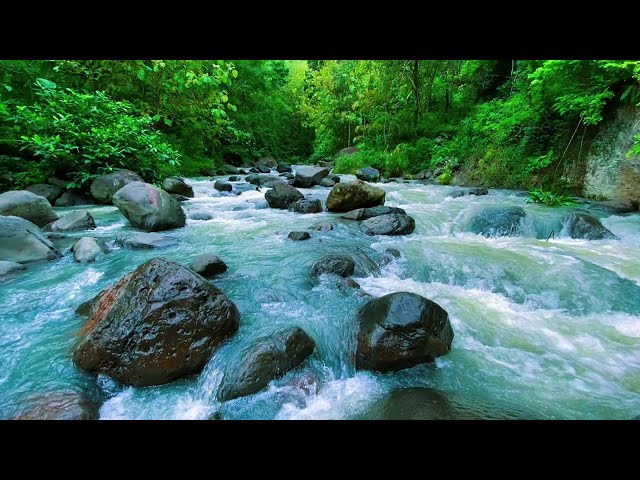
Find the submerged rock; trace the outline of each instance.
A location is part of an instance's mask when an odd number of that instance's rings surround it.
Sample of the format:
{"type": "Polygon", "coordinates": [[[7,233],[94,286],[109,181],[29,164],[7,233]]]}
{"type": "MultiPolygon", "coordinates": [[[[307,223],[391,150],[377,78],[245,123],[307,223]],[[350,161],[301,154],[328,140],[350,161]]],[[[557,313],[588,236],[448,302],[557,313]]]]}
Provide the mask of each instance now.
{"type": "Polygon", "coordinates": [[[514,207],[491,207],[485,208],[475,213],[471,219],[469,227],[471,232],[488,237],[511,236],[516,236],[520,233],[527,213],[520,207],[512,206],[514,207]]]}
{"type": "Polygon", "coordinates": [[[31,222],[22,218],[13,216],[0,216],[0,260],[21,263],[25,263],[43,260],[51,260],[61,256],[60,252],[56,249],[49,239],[45,237],[37,226],[31,222]]]}
{"type": "Polygon", "coordinates": [[[333,274],[342,277],[346,277],[351,275],[354,273],[355,263],[352,259],[344,255],[328,255],[314,262],[311,268],[310,273],[311,275],[316,277],[325,274],[333,274]]]}
{"type": "Polygon", "coordinates": [[[309,227],[308,228],[312,230],[321,231],[329,231],[334,229],[334,223],[323,221],[324,222],[319,222],[314,224],[309,227]]]}
{"type": "Polygon", "coordinates": [[[0,260],[0,281],[1,281],[17,273],[26,269],[24,265],[15,262],[9,261],[0,260]]]}
{"type": "Polygon", "coordinates": [[[22,405],[22,412],[14,416],[12,419],[17,420],[97,420],[99,416],[99,407],[84,395],[74,392],[62,392],[52,392],[45,394],[33,396],[24,401],[22,405]]]}
{"type": "Polygon", "coordinates": [[[300,328],[296,327],[283,330],[255,340],[254,344],[240,352],[240,358],[230,359],[223,374],[223,378],[217,396],[219,401],[226,401],[243,396],[254,394],[266,387],[270,381],[282,377],[289,371],[301,364],[313,351],[315,347],[314,341],[300,328]]]}
{"type": "Polygon", "coordinates": [[[36,195],[44,197],[52,204],[63,194],[63,188],[54,185],[46,184],[35,184],[27,187],[25,190],[33,193],[36,195]]]}
{"type": "Polygon", "coordinates": [[[190,267],[192,270],[206,278],[212,278],[227,271],[228,268],[225,262],[216,255],[210,253],[206,253],[198,256],[191,262],[190,267]]]}
{"type": "Polygon", "coordinates": [[[586,212],[571,212],[564,220],[564,227],[571,238],[578,239],[594,240],[609,239],[620,239],[606,228],[602,224],[598,219],[586,212]]]}
{"type": "Polygon", "coordinates": [[[303,198],[293,203],[289,206],[289,210],[295,212],[304,214],[315,213],[320,213],[323,211],[321,202],[319,199],[315,199],[303,198]]]}
{"type": "Polygon", "coordinates": [[[406,214],[405,210],[397,207],[381,206],[376,206],[378,207],[362,208],[357,209],[346,213],[341,216],[341,218],[353,220],[363,220],[374,217],[383,215],[392,214],[406,214]]]}
{"type": "Polygon", "coordinates": [[[302,231],[293,231],[288,234],[288,238],[295,241],[301,241],[306,240],[311,238],[310,234],[308,232],[302,231]]]}
{"type": "Polygon", "coordinates": [[[83,237],[74,244],[72,248],[76,262],[83,263],[90,262],[94,262],[98,256],[108,253],[109,250],[103,240],[91,237],[83,237]]]}
{"type": "Polygon", "coordinates": [[[346,212],[360,208],[373,207],[379,205],[383,205],[385,200],[385,191],[360,180],[353,182],[340,183],[333,187],[330,192],[326,202],[328,210],[334,212],[346,212]]]}
{"type": "Polygon", "coordinates": [[[204,220],[204,221],[213,219],[213,215],[209,213],[205,212],[195,212],[191,214],[190,214],[189,218],[193,220],[204,220]]]}
{"type": "Polygon", "coordinates": [[[163,181],[162,185],[162,189],[171,194],[181,195],[188,198],[194,198],[194,192],[192,187],[186,183],[184,179],[179,177],[168,177],[163,181]]]}
{"type": "Polygon", "coordinates": [[[356,171],[355,176],[359,179],[364,181],[373,182],[377,182],[380,178],[380,172],[376,169],[372,167],[366,167],[360,169],[356,171]]]}
{"type": "Polygon", "coordinates": [[[488,188],[481,188],[476,188],[462,189],[456,189],[451,192],[449,196],[455,198],[472,195],[481,196],[488,195],[488,188]]]}
{"type": "MultiPolygon", "coordinates": [[[[241,177],[236,175],[232,175],[234,176],[230,176],[228,180],[230,182],[236,182],[241,180],[241,177]]],[[[215,185],[214,183],[214,187],[215,189],[215,185]]]]}
{"type": "Polygon", "coordinates": [[[74,191],[68,190],[61,195],[55,202],[55,207],[67,207],[71,206],[92,205],[95,203],[93,199],[81,193],[74,191]]]}
{"type": "Polygon", "coordinates": [[[383,372],[401,370],[422,363],[433,361],[436,357],[446,354],[450,349],[454,335],[446,311],[436,303],[417,294],[405,292],[396,292],[368,301],[360,310],[358,314],[359,331],[357,337],[356,368],[383,372]]]}
{"type": "Polygon", "coordinates": [[[271,208],[286,209],[290,207],[295,202],[304,198],[303,194],[295,188],[284,183],[279,183],[265,193],[265,199],[271,208]]]}
{"type": "Polygon", "coordinates": [[[92,373],[102,373],[125,385],[144,386],[165,384],[183,376],[200,372],[218,346],[237,331],[240,315],[234,303],[221,291],[188,268],[161,258],[155,258],[143,264],[97,296],[85,309],[90,317],[80,332],[80,339],[73,353],[73,361],[80,368],[92,373]]]}
{"type": "Polygon", "coordinates": [[[160,231],[184,227],[186,222],[185,214],[177,200],[165,191],[145,182],[131,182],[119,190],[113,197],[113,203],[129,221],[135,227],[150,232],[160,231]]]}
{"type": "Polygon", "coordinates": [[[304,188],[308,188],[319,184],[329,173],[328,168],[323,167],[301,166],[296,169],[294,181],[294,186],[304,188]]]}
{"type": "Polygon", "coordinates": [[[90,188],[91,194],[97,203],[104,204],[110,204],[115,193],[127,184],[131,182],[143,182],[142,178],[134,172],[127,170],[121,170],[116,172],[101,176],[94,180],[90,188]]]}
{"type": "Polygon", "coordinates": [[[164,248],[166,247],[178,245],[178,242],[175,238],[156,233],[136,233],[126,236],[120,236],[116,238],[115,243],[120,246],[136,249],[164,248]]]}
{"type": "Polygon", "coordinates": [[[214,183],[214,189],[219,190],[217,191],[231,192],[233,189],[232,185],[229,182],[221,180],[216,180],[214,183]]]}
{"type": "Polygon", "coordinates": [[[33,223],[39,227],[43,227],[48,224],[58,219],[58,215],[54,211],[49,202],[46,198],[25,190],[10,191],[0,194],[0,216],[16,216],[27,220],[33,223]]]}
{"type": "Polygon", "coordinates": [[[367,235],[402,235],[411,234],[415,229],[415,220],[411,217],[405,214],[392,213],[392,214],[381,215],[364,220],[360,225],[360,229],[367,235]]]}
{"type": "Polygon", "coordinates": [[[77,210],[67,214],[55,221],[45,227],[45,230],[56,232],[77,231],[95,229],[96,227],[96,223],[90,213],[86,210],[77,210]]]}

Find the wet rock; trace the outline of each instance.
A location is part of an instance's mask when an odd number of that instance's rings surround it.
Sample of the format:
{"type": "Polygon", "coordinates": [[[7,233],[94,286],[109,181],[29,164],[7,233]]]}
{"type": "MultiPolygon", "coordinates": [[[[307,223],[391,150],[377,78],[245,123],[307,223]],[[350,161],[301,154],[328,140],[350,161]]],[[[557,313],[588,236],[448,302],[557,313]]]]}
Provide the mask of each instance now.
{"type": "Polygon", "coordinates": [[[447,312],[434,302],[414,293],[398,292],[368,301],[358,312],[359,331],[357,337],[356,368],[383,372],[400,370],[431,361],[436,357],[446,354],[450,349],[454,334],[449,321],[447,312]]]}
{"type": "Polygon", "coordinates": [[[304,198],[303,194],[295,188],[284,183],[277,183],[275,186],[265,193],[265,198],[271,208],[287,209],[295,202],[304,198]]]}
{"type": "Polygon", "coordinates": [[[54,211],[49,202],[46,198],[25,190],[10,191],[0,194],[0,216],[13,216],[20,217],[29,221],[40,227],[42,227],[58,219],[58,215],[54,211]]]}
{"type": "Polygon", "coordinates": [[[358,152],[358,149],[355,147],[348,147],[340,150],[336,153],[335,157],[338,157],[344,155],[352,155],[358,152]]]}
{"type": "Polygon", "coordinates": [[[219,190],[217,191],[231,192],[233,189],[232,185],[228,182],[221,180],[216,180],[214,184],[214,189],[219,190]]]}
{"type": "Polygon", "coordinates": [[[291,166],[289,164],[285,163],[279,163],[276,168],[277,172],[282,173],[290,173],[293,171],[291,166]]]}
{"type": "MultiPolygon", "coordinates": [[[[230,182],[236,182],[241,180],[241,178],[240,176],[232,175],[234,176],[230,176],[228,180],[230,182]]],[[[215,185],[214,186],[215,188],[215,185]]]]}
{"type": "Polygon", "coordinates": [[[131,182],[119,190],[113,197],[113,203],[129,221],[135,227],[150,232],[165,230],[184,227],[186,222],[185,214],[177,200],[165,191],[145,182],[131,182]]]}
{"type": "Polygon", "coordinates": [[[293,180],[295,177],[295,175],[291,173],[282,173],[280,176],[287,180],[293,180]]]}
{"type": "Polygon", "coordinates": [[[131,182],[143,182],[142,178],[134,172],[127,170],[121,170],[116,172],[99,177],[94,180],[90,188],[91,195],[97,203],[104,204],[110,204],[115,193],[127,184],[131,182]]]}
{"type": "Polygon", "coordinates": [[[270,175],[260,175],[257,174],[253,175],[248,175],[245,179],[245,181],[251,184],[259,186],[259,187],[272,188],[277,184],[287,184],[282,179],[276,176],[270,175]]]}
{"type": "Polygon", "coordinates": [[[318,222],[308,227],[309,229],[319,231],[329,231],[334,229],[334,223],[328,222],[318,222]]]}
{"type": "Polygon", "coordinates": [[[31,222],[22,218],[13,216],[0,216],[0,260],[21,263],[25,263],[43,260],[51,260],[61,256],[60,252],[56,249],[49,239],[45,237],[37,226],[31,222]]]}
{"type": "Polygon", "coordinates": [[[451,192],[449,196],[455,198],[472,195],[481,196],[488,195],[488,188],[483,188],[477,187],[479,188],[468,188],[470,189],[464,188],[456,189],[451,192]]]}
{"type": "Polygon", "coordinates": [[[398,249],[394,248],[389,248],[385,249],[384,253],[390,255],[395,258],[399,258],[401,257],[401,253],[398,249]]]}
{"type": "Polygon", "coordinates": [[[91,237],[83,237],[73,245],[72,250],[75,260],[80,263],[94,262],[98,256],[108,253],[110,251],[103,240],[91,237]]]}
{"type": "Polygon", "coordinates": [[[47,184],[55,186],[63,190],[65,190],[66,189],[69,182],[69,181],[64,180],[54,176],[47,179],[47,184]]]}
{"type": "Polygon", "coordinates": [[[228,268],[225,262],[215,254],[206,253],[198,256],[190,263],[190,268],[197,273],[206,278],[212,278],[227,271],[228,268]]]}
{"type": "Polygon", "coordinates": [[[417,180],[426,180],[431,178],[432,177],[432,173],[428,170],[425,169],[416,174],[414,178],[417,180]]]}
{"type": "Polygon", "coordinates": [[[260,173],[258,169],[254,167],[253,167],[248,170],[250,173],[254,173],[256,174],[260,173]]]}
{"type": "Polygon", "coordinates": [[[327,177],[324,177],[320,183],[321,186],[329,188],[335,186],[335,182],[331,179],[327,177]]]}
{"type": "Polygon", "coordinates": [[[259,165],[255,167],[257,169],[259,173],[263,173],[267,174],[271,172],[271,169],[268,167],[263,165],[259,165]]]}
{"type": "Polygon", "coordinates": [[[344,255],[328,255],[314,262],[310,270],[310,275],[316,277],[325,274],[333,274],[342,277],[346,277],[351,275],[354,273],[355,265],[354,260],[344,255]]]}
{"type": "Polygon", "coordinates": [[[475,213],[471,219],[469,227],[470,231],[477,234],[481,234],[487,237],[512,236],[517,236],[522,226],[526,216],[526,213],[521,207],[491,207],[485,208],[475,213]]]}
{"type": "Polygon", "coordinates": [[[324,178],[329,174],[329,170],[324,167],[301,166],[296,169],[294,181],[294,186],[302,188],[308,188],[315,185],[319,185],[323,178],[324,178]]]}
{"type": "Polygon", "coordinates": [[[76,210],[65,215],[54,222],[51,223],[46,226],[45,230],[53,232],[58,232],[77,231],[95,229],[96,227],[96,223],[90,213],[86,210],[76,210]]]}
{"type": "Polygon", "coordinates": [[[227,164],[223,164],[216,168],[217,173],[222,174],[220,175],[239,174],[240,170],[235,166],[227,164]]]}
{"type": "Polygon", "coordinates": [[[268,156],[267,157],[263,157],[258,159],[256,162],[256,166],[262,166],[266,167],[270,169],[275,168],[278,166],[278,165],[277,161],[272,157],[268,156]]]}
{"type": "Polygon", "coordinates": [[[168,177],[163,181],[162,185],[162,189],[171,194],[175,194],[184,196],[190,198],[194,198],[194,192],[192,187],[186,183],[184,179],[179,177],[168,177]]]}
{"type": "Polygon", "coordinates": [[[92,373],[102,373],[125,385],[144,386],[165,384],[184,376],[200,372],[218,346],[237,332],[240,315],[236,307],[223,292],[186,267],[161,258],[155,258],[145,263],[100,294],[90,303],[88,320],[80,332],[80,339],[73,353],[73,361],[79,368],[92,373]]]}
{"type": "Polygon", "coordinates": [[[341,180],[339,175],[333,174],[329,174],[327,178],[331,179],[335,184],[340,183],[341,180]]]}
{"type": "Polygon", "coordinates": [[[315,213],[320,213],[323,211],[321,201],[318,199],[303,198],[293,203],[289,206],[289,210],[295,212],[304,214],[315,213]]]}
{"type": "Polygon", "coordinates": [[[316,166],[321,167],[330,168],[332,167],[332,163],[330,162],[321,160],[317,162],[316,166]]]}
{"type": "Polygon", "coordinates": [[[380,173],[377,169],[370,167],[365,167],[357,170],[355,174],[357,178],[364,181],[373,182],[377,182],[380,178],[380,173]]]}
{"type": "Polygon", "coordinates": [[[288,238],[295,241],[301,241],[306,240],[311,238],[310,234],[308,232],[302,231],[293,231],[288,234],[288,238]]]}
{"type": "Polygon", "coordinates": [[[385,206],[381,205],[376,207],[362,208],[350,211],[345,214],[341,216],[341,218],[353,220],[363,220],[374,217],[383,215],[392,214],[402,214],[406,215],[406,210],[397,207],[393,207],[385,206]]]}
{"type": "Polygon", "coordinates": [[[140,249],[163,248],[177,245],[178,241],[174,238],[164,235],[156,233],[136,233],[128,236],[120,236],[116,238],[115,243],[120,246],[135,249],[140,249]]]}
{"type": "Polygon", "coordinates": [[[10,261],[0,260],[0,282],[15,274],[26,269],[22,264],[10,261]]]}
{"type": "Polygon", "coordinates": [[[327,199],[327,210],[334,212],[346,212],[360,208],[373,207],[379,205],[383,205],[385,200],[385,191],[360,180],[356,180],[358,181],[341,183],[332,188],[327,199]]]}
{"type": "Polygon", "coordinates": [[[174,194],[170,194],[171,196],[179,202],[184,202],[189,200],[189,197],[187,197],[183,195],[172,193],[174,194]]]}
{"type": "Polygon", "coordinates": [[[620,239],[616,236],[605,227],[602,224],[598,219],[585,212],[571,212],[564,220],[564,227],[571,238],[578,239],[594,240],[609,239],[620,239]]]}
{"type": "Polygon", "coordinates": [[[54,207],[65,207],[87,205],[92,205],[95,203],[93,199],[81,193],[72,190],[68,190],[61,195],[55,202],[54,207]]]}
{"type": "Polygon", "coordinates": [[[415,229],[415,220],[411,217],[405,214],[397,214],[393,213],[374,217],[364,220],[360,225],[361,231],[368,235],[404,235],[411,234],[415,229]]]}
{"type": "Polygon", "coordinates": [[[230,361],[223,374],[223,378],[218,393],[218,401],[225,401],[259,392],[268,385],[270,381],[280,378],[288,372],[302,363],[313,351],[315,347],[314,341],[300,328],[295,327],[286,329],[258,339],[249,347],[241,351],[239,358],[230,361]]]}
{"type": "Polygon", "coordinates": [[[53,205],[58,198],[62,195],[63,189],[59,187],[53,185],[47,184],[35,184],[27,187],[25,190],[33,193],[36,195],[44,197],[53,205]]]}
{"type": "Polygon", "coordinates": [[[84,395],[74,392],[51,392],[46,394],[34,396],[27,399],[21,406],[22,412],[13,417],[14,420],[97,420],[99,417],[99,407],[84,395]]]}
{"type": "Polygon", "coordinates": [[[189,219],[196,220],[204,220],[204,221],[213,219],[213,217],[211,214],[204,212],[195,212],[191,214],[190,215],[189,219]]]}

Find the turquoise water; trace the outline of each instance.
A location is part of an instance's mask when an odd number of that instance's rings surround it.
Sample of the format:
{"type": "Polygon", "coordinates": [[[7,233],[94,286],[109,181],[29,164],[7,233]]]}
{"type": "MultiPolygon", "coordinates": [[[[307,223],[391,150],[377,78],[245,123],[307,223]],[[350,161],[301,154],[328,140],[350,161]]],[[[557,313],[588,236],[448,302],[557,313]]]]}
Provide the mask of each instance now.
{"type": "MultiPolygon", "coordinates": [[[[326,213],[302,215],[268,208],[263,191],[247,190],[239,196],[217,193],[208,179],[190,179],[197,198],[182,203],[188,218],[186,228],[164,233],[177,239],[178,246],[155,250],[132,250],[117,248],[93,264],[76,264],[68,251],[61,260],[29,265],[27,273],[0,284],[0,419],[19,411],[19,402],[30,395],[60,389],[81,391],[101,402],[101,419],[208,419],[215,413],[226,419],[342,419],[367,417],[367,410],[387,393],[399,387],[433,387],[445,393],[518,405],[538,419],[625,419],[640,414],[640,215],[611,215],[602,210],[592,210],[620,240],[583,241],[567,238],[562,231],[562,217],[570,208],[554,209],[528,204],[519,192],[492,190],[488,196],[451,198],[452,187],[424,185],[415,183],[377,185],[387,191],[387,205],[403,207],[417,221],[414,234],[401,237],[367,237],[359,232],[355,223],[338,220],[338,215],[326,213]],[[203,252],[215,252],[230,266],[227,274],[212,281],[236,303],[242,315],[239,333],[215,353],[202,374],[162,386],[144,388],[120,387],[103,375],[96,378],[73,367],[69,353],[83,320],[74,313],[75,308],[150,258],[160,256],[185,264],[203,252]],[[355,279],[374,297],[401,290],[414,292],[436,301],[448,311],[455,335],[451,352],[433,363],[387,375],[354,371],[356,311],[366,300],[353,291],[343,292],[329,281],[313,284],[307,274],[311,263],[326,253],[349,253],[356,261],[355,279]],[[255,339],[285,325],[299,325],[315,339],[316,351],[304,364],[257,394],[220,404],[215,400],[221,366],[237,360],[239,353],[255,339]],[[529,220],[518,237],[489,239],[467,232],[469,217],[477,207],[519,205],[527,211],[529,220]],[[311,233],[313,239],[297,243],[286,238],[290,230],[301,230],[321,220],[338,221],[333,231],[311,233]],[[389,247],[397,248],[403,256],[385,265],[381,254],[389,247]],[[212,220],[192,220],[193,214],[212,214],[212,220]]],[[[114,206],[89,207],[99,227],[90,234],[110,241],[132,229],[114,206]]],[[[300,190],[324,201],[330,189],[316,187],[300,190]]],[[[59,241],[60,248],[68,249],[71,239],[59,241]]]]}

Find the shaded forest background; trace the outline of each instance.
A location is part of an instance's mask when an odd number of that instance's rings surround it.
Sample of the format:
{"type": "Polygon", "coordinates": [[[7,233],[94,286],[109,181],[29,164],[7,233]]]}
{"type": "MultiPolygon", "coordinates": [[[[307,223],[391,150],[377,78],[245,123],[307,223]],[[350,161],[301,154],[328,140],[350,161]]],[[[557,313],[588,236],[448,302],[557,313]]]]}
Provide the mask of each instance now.
{"type": "Polygon", "coordinates": [[[97,176],[122,167],[133,170],[155,184],[172,175],[195,176],[214,173],[224,164],[249,165],[264,155],[292,164],[335,160],[335,173],[352,173],[363,166],[377,167],[385,177],[412,176],[423,170],[433,171],[438,182],[448,184],[454,175],[462,175],[467,183],[516,188],[538,188],[571,193],[580,191],[580,175],[562,175],[568,150],[580,164],[584,144],[613,108],[640,103],[640,61],[606,60],[406,60],[371,61],[304,60],[235,61],[153,60],[126,61],[90,60],[0,61],[0,189],[23,188],[55,175],[69,182],[69,188],[84,189],[97,176]],[[357,146],[357,154],[336,156],[338,150],[357,146]]]}

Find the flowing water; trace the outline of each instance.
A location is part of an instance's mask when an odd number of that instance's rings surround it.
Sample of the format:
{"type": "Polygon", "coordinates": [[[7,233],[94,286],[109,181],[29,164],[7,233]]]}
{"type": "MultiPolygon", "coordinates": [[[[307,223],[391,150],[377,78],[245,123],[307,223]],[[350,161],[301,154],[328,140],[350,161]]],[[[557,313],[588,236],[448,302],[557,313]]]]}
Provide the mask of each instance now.
{"type": "MultiPolygon", "coordinates": [[[[102,402],[101,419],[273,419],[336,419],[369,418],[369,409],[386,394],[401,387],[431,387],[445,394],[517,406],[531,419],[628,419],[640,413],[640,215],[613,215],[602,209],[591,210],[620,240],[572,240],[563,233],[562,218],[570,208],[555,209],[526,203],[522,193],[492,189],[488,196],[451,198],[452,187],[404,183],[379,184],[387,193],[386,205],[402,207],[417,221],[412,235],[396,237],[368,237],[360,233],[355,222],[341,221],[336,214],[324,213],[304,215],[268,208],[263,192],[248,188],[240,196],[217,192],[209,179],[191,179],[197,197],[182,204],[188,217],[186,228],[163,233],[179,240],[178,246],[155,250],[115,249],[93,264],[77,264],[68,252],[62,260],[28,265],[28,272],[0,284],[0,418],[11,417],[26,397],[53,390],[79,390],[102,402]],[[158,255],[185,264],[203,252],[217,253],[229,266],[228,273],[212,281],[234,301],[242,314],[238,335],[215,352],[202,374],[157,387],[137,388],[119,386],[103,375],[96,378],[73,367],[69,354],[83,319],[74,313],[75,308],[144,262],[158,255]],[[327,279],[314,285],[307,274],[313,261],[328,253],[350,254],[356,262],[355,280],[373,297],[399,291],[415,292],[435,301],[448,311],[455,335],[451,352],[432,363],[389,374],[354,371],[356,311],[367,299],[354,290],[344,291],[327,279]],[[290,324],[302,327],[316,341],[316,350],[307,361],[259,393],[220,404],[215,399],[222,366],[234,360],[255,339],[290,324]],[[529,219],[516,237],[487,238],[467,232],[470,216],[478,207],[522,205],[529,219]],[[328,219],[337,223],[333,231],[311,232],[312,240],[296,242],[287,239],[288,233],[328,219]],[[391,260],[382,253],[390,247],[400,250],[401,258],[391,260]]],[[[88,207],[99,227],[88,235],[112,239],[133,230],[114,206],[88,207]]],[[[315,187],[301,192],[325,200],[330,189],[315,187]]],[[[66,239],[59,246],[68,249],[74,239],[66,239]]],[[[85,231],[70,236],[87,236],[85,231]]]]}

